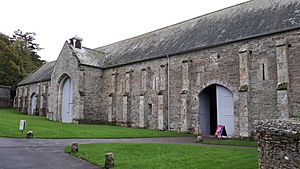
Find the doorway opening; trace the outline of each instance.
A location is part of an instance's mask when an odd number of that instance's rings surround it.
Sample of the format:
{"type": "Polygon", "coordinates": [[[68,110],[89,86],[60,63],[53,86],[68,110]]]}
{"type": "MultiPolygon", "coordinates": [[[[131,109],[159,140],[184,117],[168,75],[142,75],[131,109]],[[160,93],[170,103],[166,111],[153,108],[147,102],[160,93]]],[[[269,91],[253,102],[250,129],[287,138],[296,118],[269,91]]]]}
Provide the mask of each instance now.
{"type": "Polygon", "coordinates": [[[233,93],[227,88],[223,86],[216,84],[214,84],[207,87],[200,93],[199,98],[199,103],[200,125],[200,129],[202,133],[202,135],[214,135],[219,124],[220,125],[224,125],[228,136],[232,136],[234,132],[234,112],[233,93]]]}
{"type": "Polygon", "coordinates": [[[36,107],[36,95],[34,92],[31,96],[31,115],[36,115],[36,111],[35,113],[36,107]]]}
{"type": "Polygon", "coordinates": [[[73,118],[72,111],[72,83],[70,78],[68,76],[63,82],[62,80],[62,84],[61,101],[61,106],[62,122],[67,123],[71,123],[73,118]]]}

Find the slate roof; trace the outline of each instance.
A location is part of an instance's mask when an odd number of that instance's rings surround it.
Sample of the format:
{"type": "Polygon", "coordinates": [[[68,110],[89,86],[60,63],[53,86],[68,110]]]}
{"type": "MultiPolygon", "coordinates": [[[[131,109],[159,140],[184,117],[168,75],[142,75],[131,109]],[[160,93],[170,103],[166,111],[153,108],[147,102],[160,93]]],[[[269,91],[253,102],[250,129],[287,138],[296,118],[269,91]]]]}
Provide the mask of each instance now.
{"type": "MultiPolygon", "coordinates": [[[[81,64],[101,68],[106,68],[140,61],[162,57],[166,57],[166,55],[172,55],[210,47],[218,45],[279,32],[300,28],[300,0],[254,0],[227,8],[198,17],[173,25],[160,29],[135,37],[94,49],[84,48],[78,49],[69,44],[68,45],[81,64]]],[[[55,61],[46,63],[18,84],[21,85],[43,81],[50,80],[55,63],[55,61]]]]}
{"type": "MultiPolygon", "coordinates": [[[[75,55],[79,61],[81,63],[79,64],[97,67],[103,67],[103,63],[105,58],[104,53],[96,50],[83,47],[80,49],[76,48],[71,45],[67,43],[67,44],[70,49],[75,55]]],[[[53,71],[55,64],[56,61],[51,61],[53,62],[48,62],[43,65],[29,75],[24,79],[18,83],[18,86],[35,83],[39,83],[39,82],[51,80],[51,75],[53,71]]]]}
{"type": "Polygon", "coordinates": [[[300,0],[254,0],[211,13],[189,20],[167,27],[151,32],[102,47],[97,48],[95,49],[107,53],[104,63],[104,67],[110,67],[134,62],[162,57],[194,50],[245,39],[274,33],[300,27],[300,0]]]}
{"type": "Polygon", "coordinates": [[[50,80],[51,79],[51,75],[53,71],[55,63],[55,61],[51,61],[53,62],[47,62],[43,65],[41,66],[32,73],[29,75],[24,79],[18,83],[18,86],[23,85],[34,83],[36,83],[50,80]]]}
{"type": "Polygon", "coordinates": [[[86,65],[97,67],[103,67],[104,60],[105,58],[105,54],[103,52],[92,49],[86,48],[87,47],[83,47],[80,49],[76,48],[73,46],[69,44],[68,44],[70,48],[74,53],[78,59],[81,64],[86,65]]]}
{"type": "Polygon", "coordinates": [[[11,87],[12,86],[0,85],[0,88],[5,88],[10,89],[11,87]]]}

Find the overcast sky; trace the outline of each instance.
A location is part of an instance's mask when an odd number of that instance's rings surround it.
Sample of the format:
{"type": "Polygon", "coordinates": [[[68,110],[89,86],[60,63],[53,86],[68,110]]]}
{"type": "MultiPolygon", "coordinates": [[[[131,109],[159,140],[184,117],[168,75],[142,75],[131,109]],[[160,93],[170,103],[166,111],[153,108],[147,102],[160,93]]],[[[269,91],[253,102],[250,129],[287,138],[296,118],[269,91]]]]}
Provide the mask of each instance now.
{"type": "Polygon", "coordinates": [[[189,19],[230,6],[244,2],[249,0],[146,0],[54,0],[3,0],[0,2],[1,8],[0,13],[1,19],[0,32],[10,36],[12,35],[14,30],[20,29],[24,32],[37,32],[36,41],[44,49],[38,53],[43,59],[49,61],[56,60],[65,41],[76,35],[83,38],[83,46],[94,48],[102,46],[142,34],[173,24],[189,19]]]}

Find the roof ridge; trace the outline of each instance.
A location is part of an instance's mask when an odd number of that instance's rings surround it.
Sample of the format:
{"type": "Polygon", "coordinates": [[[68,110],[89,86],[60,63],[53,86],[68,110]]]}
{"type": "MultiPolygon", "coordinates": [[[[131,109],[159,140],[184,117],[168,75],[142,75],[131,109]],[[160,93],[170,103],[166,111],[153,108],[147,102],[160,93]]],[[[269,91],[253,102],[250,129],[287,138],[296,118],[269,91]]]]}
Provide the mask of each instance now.
{"type": "Polygon", "coordinates": [[[106,53],[102,51],[90,48],[82,46],[82,48],[83,48],[97,52],[105,55],[106,53]]]}
{"type": "Polygon", "coordinates": [[[93,49],[91,49],[87,47],[83,47],[83,45],[80,49],[73,46],[69,44],[68,46],[69,48],[80,64],[80,65],[84,65],[96,67],[102,68],[102,66],[101,66],[104,61],[100,61],[107,58],[104,56],[107,54],[102,51],[93,49]]]}

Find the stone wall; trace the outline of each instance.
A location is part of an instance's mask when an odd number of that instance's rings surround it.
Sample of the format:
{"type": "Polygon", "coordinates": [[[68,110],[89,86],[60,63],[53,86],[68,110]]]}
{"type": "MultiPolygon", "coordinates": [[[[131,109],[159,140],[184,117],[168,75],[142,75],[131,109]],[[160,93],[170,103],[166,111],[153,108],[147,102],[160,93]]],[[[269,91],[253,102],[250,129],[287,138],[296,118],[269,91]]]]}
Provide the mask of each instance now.
{"type": "Polygon", "coordinates": [[[48,119],[56,121],[62,121],[62,88],[64,83],[67,78],[71,78],[72,92],[72,101],[71,105],[72,113],[72,122],[77,123],[102,123],[107,122],[107,117],[101,111],[101,91],[103,82],[102,77],[102,69],[85,65],[81,65],[73,50],[69,46],[66,42],[56,62],[51,78],[51,94],[50,115],[48,119]]]}
{"type": "Polygon", "coordinates": [[[101,91],[101,87],[104,82],[98,79],[102,79],[102,69],[90,67],[82,65],[80,65],[80,69],[82,75],[80,79],[80,88],[79,86],[80,91],[79,92],[81,97],[83,101],[82,103],[84,106],[83,116],[81,119],[77,119],[79,123],[90,123],[88,124],[95,123],[102,123],[102,124],[107,122],[107,116],[103,116],[105,115],[101,112],[101,91]]]}
{"type": "Polygon", "coordinates": [[[18,86],[16,90],[16,95],[14,99],[14,107],[16,108],[20,111],[26,114],[43,116],[48,115],[49,109],[49,102],[50,92],[49,94],[50,81],[46,81],[42,82],[37,82],[35,83],[18,86]],[[36,99],[36,107],[32,108],[32,99],[36,99]]]}
{"type": "Polygon", "coordinates": [[[260,169],[284,169],[282,168],[289,169],[298,169],[300,165],[300,120],[264,120],[266,121],[261,121],[257,123],[256,130],[258,142],[259,161],[259,165],[260,169]]]}
{"type": "MultiPolygon", "coordinates": [[[[140,127],[164,130],[169,130],[185,132],[198,132],[199,116],[199,95],[203,89],[213,84],[218,84],[224,86],[233,92],[235,105],[234,109],[235,113],[235,121],[238,122],[239,116],[238,109],[239,69],[237,56],[239,49],[239,45],[235,44],[229,44],[227,45],[188,53],[170,57],[169,62],[167,57],[108,69],[104,69],[104,74],[102,80],[106,82],[103,87],[102,96],[103,113],[107,115],[118,124],[121,124],[133,127],[140,127]],[[168,95],[168,88],[169,90],[169,98],[168,95]],[[168,101],[169,103],[169,111],[168,108],[168,101]]],[[[236,122],[236,135],[239,135],[238,124],[236,122]]]]}
{"type": "Polygon", "coordinates": [[[295,113],[300,112],[300,69],[299,71],[300,63],[300,31],[295,31],[290,34],[287,39],[288,51],[287,49],[288,61],[289,82],[288,87],[289,91],[288,95],[289,101],[289,113],[292,117],[295,113]]]}
{"type": "Polygon", "coordinates": [[[79,70],[79,62],[72,52],[67,43],[66,42],[56,62],[53,72],[51,76],[51,88],[50,92],[51,94],[51,98],[50,111],[51,117],[48,118],[51,120],[58,121],[62,121],[61,108],[61,102],[62,88],[66,78],[70,78],[72,86],[72,119],[83,119],[84,107],[84,101],[83,92],[84,88],[82,84],[80,84],[84,82],[84,71],[79,70]]]}
{"type": "MultiPolygon", "coordinates": [[[[101,69],[93,66],[82,65],[66,42],[55,65],[51,78],[51,84],[49,88],[50,97],[48,118],[52,120],[61,121],[61,90],[65,77],[70,77],[72,82],[72,116],[73,122],[86,123],[107,123],[125,126],[199,133],[200,117],[200,95],[208,87],[212,85],[220,85],[230,90],[233,96],[234,122],[234,137],[250,137],[255,120],[274,118],[286,119],[300,111],[300,85],[300,62],[299,58],[300,50],[300,30],[286,32],[230,43],[192,51],[175,55],[118,66],[101,69]]],[[[30,97],[33,92],[39,93],[38,84],[31,84],[18,87],[17,93],[17,107],[25,113],[30,110],[30,97]]]]}
{"type": "Polygon", "coordinates": [[[7,108],[12,106],[12,104],[10,94],[10,86],[8,86],[0,85],[0,108],[7,108]]]}
{"type": "Polygon", "coordinates": [[[104,82],[101,91],[101,112],[108,120],[108,122],[135,127],[143,127],[163,130],[167,129],[176,131],[197,133],[199,128],[199,94],[207,87],[213,84],[223,85],[233,93],[234,107],[234,116],[235,136],[240,137],[249,137],[255,120],[260,120],[268,118],[288,118],[299,110],[299,106],[300,94],[298,94],[300,81],[300,71],[297,67],[300,63],[299,59],[300,31],[297,30],[289,32],[281,33],[213,47],[177,55],[169,56],[169,63],[167,56],[157,59],[114,67],[103,69],[103,76],[97,83],[104,82]],[[285,84],[287,87],[279,87],[285,84]]]}

